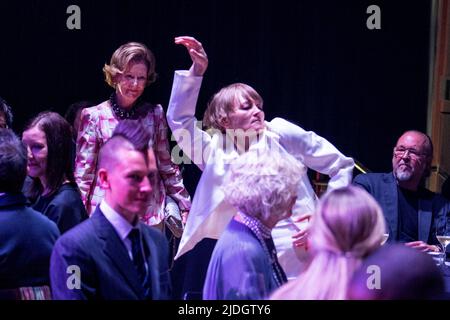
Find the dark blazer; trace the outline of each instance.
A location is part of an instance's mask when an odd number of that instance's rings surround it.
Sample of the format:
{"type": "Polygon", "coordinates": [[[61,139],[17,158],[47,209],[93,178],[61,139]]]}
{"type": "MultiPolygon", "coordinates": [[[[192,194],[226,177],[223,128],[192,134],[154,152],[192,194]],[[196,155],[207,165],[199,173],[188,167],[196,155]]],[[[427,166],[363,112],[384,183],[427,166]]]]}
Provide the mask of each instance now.
{"type": "Polygon", "coordinates": [[[53,246],[59,236],[59,232],[56,224],[40,213],[26,206],[27,202],[25,197],[21,193],[13,194],[8,193],[0,197],[0,289],[13,289],[13,288],[50,285],[49,272],[50,258],[53,246]]]}
{"type": "Polygon", "coordinates": [[[40,196],[32,206],[36,210],[42,213],[57,224],[61,234],[88,218],[87,212],[81,199],[81,196],[77,186],[75,183],[67,183],[62,185],[55,193],[49,196],[40,196]]]}
{"type": "MultiPolygon", "coordinates": [[[[388,241],[392,242],[396,240],[398,233],[398,197],[397,184],[394,176],[392,172],[389,173],[374,173],[360,174],[354,179],[353,183],[362,187],[374,197],[380,205],[384,213],[389,229],[390,236],[388,241]]],[[[424,196],[419,200],[418,223],[418,239],[429,244],[438,244],[434,234],[435,232],[435,220],[442,215],[450,215],[450,202],[441,196],[425,189],[424,196]]]]}
{"type": "MultiPolygon", "coordinates": [[[[51,258],[51,286],[54,299],[74,300],[83,299],[120,300],[144,300],[144,292],[139,282],[137,273],[125,246],[111,224],[98,207],[90,218],[65,233],[56,243],[51,258]],[[73,287],[77,283],[74,279],[76,274],[70,266],[79,266],[79,279],[82,286],[78,289],[73,287]],[[67,284],[72,284],[71,289],[67,284]]],[[[161,232],[140,222],[144,243],[150,251],[147,261],[151,274],[152,292],[153,299],[170,299],[170,280],[168,270],[168,248],[167,241],[161,232]]]]}

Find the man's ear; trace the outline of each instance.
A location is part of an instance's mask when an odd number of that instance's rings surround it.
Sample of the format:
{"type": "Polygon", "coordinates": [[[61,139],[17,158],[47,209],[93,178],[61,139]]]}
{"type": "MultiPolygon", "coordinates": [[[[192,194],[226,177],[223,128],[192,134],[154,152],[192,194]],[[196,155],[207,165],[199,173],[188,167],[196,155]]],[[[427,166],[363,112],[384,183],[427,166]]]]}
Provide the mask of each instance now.
{"type": "Polygon", "coordinates": [[[98,177],[100,185],[101,188],[107,190],[105,189],[109,189],[110,186],[108,177],[108,173],[106,169],[102,168],[101,167],[98,171],[98,177]]]}

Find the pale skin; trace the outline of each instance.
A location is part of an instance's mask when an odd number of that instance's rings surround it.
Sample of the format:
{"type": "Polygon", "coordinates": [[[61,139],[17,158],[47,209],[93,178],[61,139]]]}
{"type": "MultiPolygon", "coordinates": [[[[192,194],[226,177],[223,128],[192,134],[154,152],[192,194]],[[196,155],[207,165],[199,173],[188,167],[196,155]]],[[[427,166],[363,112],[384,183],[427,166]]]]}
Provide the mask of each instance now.
{"type": "MultiPolygon", "coordinates": [[[[192,76],[203,76],[207,68],[208,64],[208,59],[205,51],[201,43],[192,37],[186,36],[180,36],[175,38],[175,43],[182,45],[187,49],[193,63],[189,71],[192,76]]],[[[183,224],[186,224],[187,219],[189,212],[184,210],[181,214],[183,224]]]]}
{"type": "MultiPolygon", "coordinates": [[[[308,247],[308,234],[309,224],[308,226],[298,232],[291,237],[294,239],[293,243],[295,247],[300,247],[304,246],[306,250],[308,247]]],[[[309,222],[312,216],[311,212],[300,216],[296,219],[295,218],[294,222],[298,223],[300,222],[307,221],[309,222]]]]}
{"type": "Polygon", "coordinates": [[[186,47],[193,63],[189,70],[190,74],[193,76],[203,76],[208,66],[208,60],[207,55],[202,45],[199,41],[192,37],[186,36],[180,36],[175,38],[175,43],[180,44],[186,47]]]}
{"type": "Polygon", "coordinates": [[[117,101],[120,106],[127,109],[131,108],[144,91],[146,86],[147,74],[147,66],[143,63],[132,63],[128,65],[124,73],[117,76],[116,83],[116,91],[117,101]]]}
{"type": "MultiPolygon", "coordinates": [[[[37,125],[23,132],[22,139],[23,142],[27,148],[27,156],[28,160],[27,169],[28,175],[34,178],[38,178],[44,190],[43,189],[42,195],[45,195],[49,193],[46,174],[47,166],[48,151],[47,138],[45,132],[40,129],[38,125],[37,125]]],[[[64,175],[63,184],[69,182],[64,175]]]]}
{"type": "Polygon", "coordinates": [[[121,215],[132,225],[136,224],[139,217],[145,213],[148,205],[148,200],[153,189],[151,176],[157,173],[156,162],[153,151],[148,151],[148,159],[146,160],[141,152],[120,147],[117,151],[117,162],[114,166],[108,167],[108,166],[99,168],[98,175],[102,188],[105,189],[105,200],[109,206],[121,215]]]}

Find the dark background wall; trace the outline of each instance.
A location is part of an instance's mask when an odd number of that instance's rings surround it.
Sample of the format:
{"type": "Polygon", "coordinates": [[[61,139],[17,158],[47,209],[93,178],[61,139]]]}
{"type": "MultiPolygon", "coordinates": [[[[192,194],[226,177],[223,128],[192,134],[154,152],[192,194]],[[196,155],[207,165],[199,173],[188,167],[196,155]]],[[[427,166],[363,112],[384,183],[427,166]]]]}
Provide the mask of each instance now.
{"type": "Polygon", "coordinates": [[[173,44],[173,38],[178,35],[192,35],[202,41],[210,59],[210,66],[205,77],[197,113],[200,118],[209,97],[221,87],[233,82],[245,82],[255,87],[265,99],[266,119],[278,116],[288,119],[327,138],[346,154],[357,159],[374,171],[389,171],[393,144],[401,132],[410,128],[425,130],[428,87],[428,60],[431,1],[299,1],[214,0],[82,1],[46,1],[29,0],[18,2],[3,1],[0,5],[0,95],[12,105],[16,115],[15,130],[20,133],[25,122],[40,111],[50,108],[63,114],[68,105],[76,101],[89,99],[99,103],[108,97],[111,90],[103,80],[102,67],[119,45],[129,41],[141,41],[148,45],[156,55],[159,80],[145,91],[146,99],[167,107],[174,70],[187,67],[191,64],[184,49],[173,44]],[[66,7],[75,3],[81,7],[81,30],[68,30],[66,7]],[[381,7],[381,30],[367,30],[367,6],[375,4],[381,7]]]}

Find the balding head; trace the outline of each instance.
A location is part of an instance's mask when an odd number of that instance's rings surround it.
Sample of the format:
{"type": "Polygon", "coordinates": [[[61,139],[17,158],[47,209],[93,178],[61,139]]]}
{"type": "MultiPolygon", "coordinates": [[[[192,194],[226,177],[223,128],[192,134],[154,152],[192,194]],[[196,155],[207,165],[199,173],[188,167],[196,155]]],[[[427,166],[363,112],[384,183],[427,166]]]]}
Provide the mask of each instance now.
{"type": "Polygon", "coordinates": [[[433,147],[432,142],[429,136],[419,131],[412,130],[404,132],[398,140],[394,150],[392,162],[393,164],[393,171],[399,185],[407,189],[416,190],[421,182],[430,174],[433,151],[433,147]]]}
{"type": "Polygon", "coordinates": [[[400,141],[402,141],[406,139],[414,139],[418,145],[421,149],[421,153],[422,152],[428,157],[432,158],[433,154],[433,146],[431,138],[426,134],[422,132],[415,130],[410,130],[405,132],[400,136],[400,137],[397,142],[397,146],[400,141]]]}

